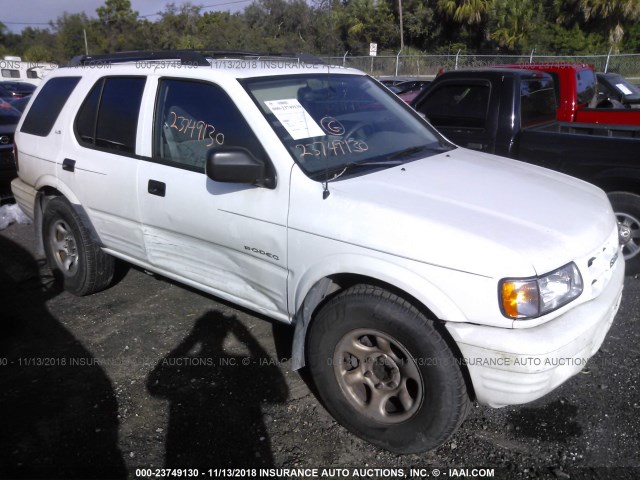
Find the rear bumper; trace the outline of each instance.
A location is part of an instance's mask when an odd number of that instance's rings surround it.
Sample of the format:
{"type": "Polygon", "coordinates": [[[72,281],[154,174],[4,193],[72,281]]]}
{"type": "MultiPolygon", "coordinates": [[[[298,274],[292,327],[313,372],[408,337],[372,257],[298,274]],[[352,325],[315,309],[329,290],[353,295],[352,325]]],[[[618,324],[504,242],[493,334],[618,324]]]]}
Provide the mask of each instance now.
{"type": "Polygon", "coordinates": [[[624,263],[621,256],[614,266],[610,282],[598,297],[566,312],[561,316],[544,324],[529,329],[507,329],[467,324],[446,323],[446,327],[458,344],[472,380],[478,403],[495,407],[526,403],[542,397],[583,369],[587,362],[600,348],[618,310],[621,299],[624,277],[624,263]]]}
{"type": "Polygon", "coordinates": [[[2,148],[0,150],[0,198],[11,196],[11,190],[10,186],[11,182],[17,175],[12,149],[2,148]]]}
{"type": "Polygon", "coordinates": [[[17,203],[25,214],[33,221],[34,219],[34,208],[37,192],[38,191],[18,178],[15,178],[11,183],[11,189],[17,203]]]}

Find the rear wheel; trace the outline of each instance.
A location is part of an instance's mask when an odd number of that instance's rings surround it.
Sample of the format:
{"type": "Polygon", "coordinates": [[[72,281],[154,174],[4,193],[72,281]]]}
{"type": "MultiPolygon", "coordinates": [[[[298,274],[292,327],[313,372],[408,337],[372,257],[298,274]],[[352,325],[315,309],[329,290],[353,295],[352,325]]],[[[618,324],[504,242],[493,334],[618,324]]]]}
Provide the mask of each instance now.
{"type": "Polygon", "coordinates": [[[43,238],[46,256],[50,267],[62,280],[65,290],[79,296],[91,294],[106,288],[112,280],[114,271],[114,259],[103,252],[70,203],[64,197],[56,197],[47,203],[43,217],[43,238]]]}
{"type": "Polygon", "coordinates": [[[427,318],[407,301],[383,289],[367,285],[358,285],[347,290],[327,303],[317,315],[310,327],[308,342],[308,365],[319,395],[325,406],[340,423],[360,437],[380,447],[399,453],[421,452],[439,446],[451,436],[466,417],[470,403],[462,373],[456,359],[442,337],[427,318]]]}
{"type": "Polygon", "coordinates": [[[640,273],[640,196],[632,193],[624,192],[613,192],[608,194],[609,198],[618,221],[619,233],[619,238],[626,264],[626,269],[627,273],[632,274],[640,273]]]}

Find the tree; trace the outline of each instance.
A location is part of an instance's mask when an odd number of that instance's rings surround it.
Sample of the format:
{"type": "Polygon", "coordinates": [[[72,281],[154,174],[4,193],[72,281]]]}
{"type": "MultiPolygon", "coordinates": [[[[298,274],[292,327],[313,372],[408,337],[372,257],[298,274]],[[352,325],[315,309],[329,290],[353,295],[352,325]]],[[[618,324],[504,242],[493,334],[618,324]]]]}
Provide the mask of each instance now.
{"type": "Polygon", "coordinates": [[[399,49],[399,33],[396,29],[396,22],[387,2],[371,0],[349,0],[342,12],[341,24],[343,35],[347,50],[361,54],[369,51],[369,43],[374,42],[378,44],[380,49],[399,49]]]}
{"type": "MultiPolygon", "coordinates": [[[[84,13],[76,14],[69,14],[66,12],[51,24],[56,33],[56,47],[58,60],[67,60],[77,55],[85,54],[85,44],[84,40],[87,27],[90,23],[89,18],[84,13]]],[[[92,47],[96,44],[92,40],[92,47]]],[[[92,35],[90,30],[87,34],[92,35]]]]}
{"type": "Polygon", "coordinates": [[[437,0],[437,9],[456,22],[469,25],[480,24],[484,21],[487,15],[491,10],[494,0],[437,0]]]}
{"type": "Polygon", "coordinates": [[[98,15],[98,24],[104,35],[102,36],[101,49],[107,52],[114,52],[131,49],[135,41],[135,36],[138,12],[132,10],[130,0],[106,0],[104,6],[98,8],[96,11],[98,15]]]}
{"type": "Polygon", "coordinates": [[[201,38],[208,49],[217,50],[232,50],[251,51],[259,48],[256,44],[259,40],[256,34],[248,26],[244,18],[240,13],[232,14],[228,12],[206,12],[198,19],[198,29],[201,38]]]}
{"type": "Polygon", "coordinates": [[[580,7],[584,15],[587,20],[593,20],[598,24],[603,25],[607,30],[610,45],[618,52],[624,33],[625,27],[632,26],[640,17],[640,0],[580,0],[580,7]]]}
{"type": "Polygon", "coordinates": [[[188,2],[178,7],[173,3],[167,4],[165,11],[161,13],[161,18],[156,24],[156,29],[157,43],[155,48],[170,49],[185,49],[204,48],[205,44],[200,34],[199,22],[201,18],[200,14],[201,8],[188,2]]]}
{"type": "Polygon", "coordinates": [[[309,43],[309,33],[313,31],[311,23],[311,10],[308,4],[303,0],[258,0],[245,9],[244,18],[250,30],[255,31],[254,35],[262,38],[255,47],[262,51],[284,51],[307,50],[309,43]]]}
{"type": "Polygon", "coordinates": [[[440,23],[436,17],[435,11],[424,2],[417,0],[403,2],[404,10],[403,14],[405,42],[409,46],[413,46],[425,50],[433,47],[438,44],[441,37],[441,28],[440,23]]]}
{"type": "Polygon", "coordinates": [[[488,38],[486,30],[489,17],[495,0],[437,0],[436,8],[447,25],[445,27],[445,37],[449,42],[456,41],[461,42],[479,49],[488,38]]]}
{"type": "Polygon", "coordinates": [[[536,22],[533,21],[535,13],[533,0],[496,0],[494,6],[490,38],[498,43],[498,45],[512,51],[521,51],[523,46],[525,46],[536,22]]]}

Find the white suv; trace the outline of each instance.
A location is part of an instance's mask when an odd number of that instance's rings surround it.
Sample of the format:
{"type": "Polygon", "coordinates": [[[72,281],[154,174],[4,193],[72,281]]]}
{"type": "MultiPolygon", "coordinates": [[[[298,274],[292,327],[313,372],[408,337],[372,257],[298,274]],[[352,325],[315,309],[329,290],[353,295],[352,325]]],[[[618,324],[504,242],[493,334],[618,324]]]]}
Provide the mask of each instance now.
{"type": "Polygon", "coordinates": [[[456,147],[389,91],[364,73],[298,58],[200,55],[182,52],[135,53],[80,58],[50,74],[36,92],[19,125],[15,139],[19,177],[11,184],[18,203],[34,220],[51,267],[59,273],[67,290],[81,296],[106,288],[112,280],[114,256],[295,326],[293,362],[296,368],[308,365],[323,404],[344,426],[373,443],[395,452],[419,452],[442,444],[463,421],[471,401],[496,407],[529,402],[546,394],[579,371],[601,345],[617,311],[623,286],[624,261],[619,252],[617,222],[604,192],[569,176],[525,164],[456,147]]]}

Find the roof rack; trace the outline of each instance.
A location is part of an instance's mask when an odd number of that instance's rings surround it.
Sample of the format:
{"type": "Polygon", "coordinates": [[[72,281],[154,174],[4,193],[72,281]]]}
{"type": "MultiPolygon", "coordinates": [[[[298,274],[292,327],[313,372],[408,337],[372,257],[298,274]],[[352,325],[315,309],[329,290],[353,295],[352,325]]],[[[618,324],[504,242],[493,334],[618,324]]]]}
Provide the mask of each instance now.
{"type": "Polygon", "coordinates": [[[101,54],[79,55],[72,58],[66,66],[71,67],[141,61],[172,60],[178,60],[182,63],[197,66],[211,66],[206,58],[284,58],[291,58],[299,63],[312,64],[326,64],[323,60],[311,54],[305,53],[264,53],[228,50],[150,50],[146,51],[131,51],[101,54]]]}

